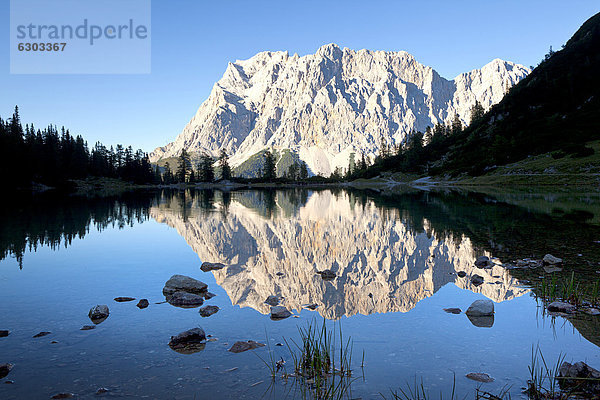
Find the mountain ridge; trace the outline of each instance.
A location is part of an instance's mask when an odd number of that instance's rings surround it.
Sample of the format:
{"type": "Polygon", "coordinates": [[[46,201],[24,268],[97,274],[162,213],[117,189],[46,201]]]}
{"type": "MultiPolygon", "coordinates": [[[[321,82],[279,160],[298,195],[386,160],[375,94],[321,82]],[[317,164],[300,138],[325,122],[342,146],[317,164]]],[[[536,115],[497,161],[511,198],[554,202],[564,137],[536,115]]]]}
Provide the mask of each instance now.
{"type": "Polygon", "coordinates": [[[525,77],[529,71],[526,67],[496,58],[481,68],[459,74],[453,81],[442,77],[432,68],[420,63],[406,51],[399,52],[342,49],[334,43],[319,47],[315,54],[289,56],[287,51],[261,52],[250,58],[229,63],[223,76],[213,87],[209,96],[175,141],[156,149],[150,156],[153,162],[178,155],[184,147],[188,152],[205,152],[216,157],[222,149],[230,155],[232,165],[236,166],[265,148],[288,149],[297,154],[315,174],[329,175],[336,167],[347,167],[350,153],[363,154],[373,160],[383,143],[392,146],[400,144],[412,129],[422,130],[437,123],[449,123],[456,113],[465,125],[470,119],[470,110],[477,100],[487,109],[500,101],[509,88],[525,77]]]}

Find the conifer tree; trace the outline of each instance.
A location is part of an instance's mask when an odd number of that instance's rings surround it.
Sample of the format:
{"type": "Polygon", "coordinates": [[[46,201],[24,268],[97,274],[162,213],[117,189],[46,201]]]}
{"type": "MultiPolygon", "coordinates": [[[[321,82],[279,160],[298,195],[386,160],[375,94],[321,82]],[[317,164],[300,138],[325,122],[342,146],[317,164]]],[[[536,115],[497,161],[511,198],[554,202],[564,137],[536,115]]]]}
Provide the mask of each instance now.
{"type": "Polygon", "coordinates": [[[202,182],[214,182],[214,176],[213,161],[211,157],[207,154],[203,154],[201,157],[201,163],[200,178],[202,182]]]}
{"type": "Polygon", "coordinates": [[[483,107],[480,102],[476,100],[475,104],[474,105],[471,109],[471,119],[470,123],[472,124],[482,118],[485,113],[485,111],[483,107]]]}
{"type": "Polygon", "coordinates": [[[300,162],[300,167],[299,178],[303,180],[308,178],[308,171],[306,163],[303,161],[300,162]]]}
{"type": "Polygon", "coordinates": [[[182,149],[181,153],[178,159],[178,165],[176,174],[176,178],[178,182],[185,183],[188,172],[190,168],[190,159],[189,155],[185,149],[182,149]]]}
{"type": "Polygon", "coordinates": [[[221,152],[219,163],[221,170],[221,179],[226,180],[232,179],[231,178],[231,169],[228,163],[228,158],[227,154],[224,149],[221,152]]]}
{"type": "Polygon", "coordinates": [[[273,154],[267,149],[264,154],[264,164],[262,178],[266,180],[270,181],[276,178],[276,171],[275,158],[273,154]]]}
{"type": "Polygon", "coordinates": [[[453,135],[457,134],[461,132],[463,128],[462,123],[458,115],[459,114],[455,114],[453,119],[451,123],[451,134],[453,135]]]}

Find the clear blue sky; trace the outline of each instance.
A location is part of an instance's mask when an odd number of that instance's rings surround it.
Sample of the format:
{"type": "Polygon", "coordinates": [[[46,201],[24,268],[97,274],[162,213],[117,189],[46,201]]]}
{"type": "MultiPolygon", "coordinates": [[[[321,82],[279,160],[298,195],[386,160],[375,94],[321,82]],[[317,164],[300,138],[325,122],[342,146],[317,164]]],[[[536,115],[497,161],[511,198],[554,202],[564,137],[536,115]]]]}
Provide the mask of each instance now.
{"type": "Polygon", "coordinates": [[[334,42],[345,48],[395,51],[404,50],[412,54],[422,63],[433,67],[444,77],[451,79],[460,73],[480,67],[496,57],[527,65],[536,65],[551,45],[556,49],[566,42],[585,20],[600,11],[600,4],[595,0],[492,1],[488,0],[464,1],[311,1],[242,1],[152,0],[152,73],[148,75],[9,75],[9,0],[0,0],[0,53],[0,116],[7,118],[16,104],[20,106],[23,122],[34,122],[38,128],[51,123],[68,127],[74,134],[81,134],[92,144],[97,140],[109,144],[124,143],[149,151],[174,139],[208,95],[213,84],[221,77],[229,61],[248,58],[263,50],[284,50],[301,55],[312,53],[323,44],[334,42]]]}

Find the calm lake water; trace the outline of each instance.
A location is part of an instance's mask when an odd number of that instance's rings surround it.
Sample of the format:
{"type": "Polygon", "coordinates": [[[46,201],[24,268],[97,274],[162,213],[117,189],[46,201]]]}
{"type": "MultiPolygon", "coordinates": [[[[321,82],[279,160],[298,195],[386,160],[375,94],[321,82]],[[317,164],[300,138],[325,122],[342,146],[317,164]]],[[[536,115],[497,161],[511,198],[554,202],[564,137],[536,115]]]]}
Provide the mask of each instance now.
{"type": "Polygon", "coordinates": [[[14,369],[0,383],[0,399],[44,399],[61,392],[74,393],[77,398],[99,398],[95,391],[102,386],[110,391],[103,397],[173,399],[302,398],[302,394],[292,379],[271,381],[269,370],[259,357],[284,358],[288,372],[292,372],[288,348],[275,345],[298,337],[297,327],[325,319],[342,328],[345,337],[352,337],[354,377],[349,398],[376,399],[418,379],[434,397],[451,391],[455,375],[458,398],[472,398],[477,387],[495,393],[509,387],[513,398],[520,398],[527,379],[532,347],[538,345],[551,364],[563,353],[568,361],[583,361],[600,368],[600,317],[576,316],[567,318],[546,316],[528,282],[549,278],[538,270],[528,273],[496,267],[484,270],[474,267],[475,258],[484,254],[504,262],[551,253],[565,259],[565,272],[584,282],[598,281],[600,254],[600,195],[596,193],[489,192],[480,194],[446,191],[435,192],[406,190],[390,196],[341,190],[143,192],[93,199],[45,194],[3,205],[0,216],[0,328],[12,331],[0,340],[0,363],[14,363],[14,369]],[[163,302],[162,287],[173,274],[187,275],[205,282],[215,296],[204,304],[219,306],[220,312],[203,319],[196,308],[182,309],[163,302]],[[167,346],[171,336],[198,326],[217,339],[195,354],[179,354],[167,346]],[[464,311],[476,299],[493,299],[496,313],[491,326],[470,320],[465,314],[447,314],[442,308],[459,307],[464,311]],[[282,296],[282,303],[296,315],[279,322],[269,319],[268,295],[282,296]],[[96,304],[108,304],[111,316],[91,331],[79,330],[90,323],[87,311],[96,304]],[[248,340],[269,343],[268,347],[236,354],[227,351],[234,342],[248,340]],[[149,299],[150,307],[138,310],[135,302],[116,303],[118,295],[149,299]],[[465,378],[469,372],[486,372],[496,381],[483,384],[465,378]],[[225,263],[226,269],[204,273],[199,268],[203,261],[225,263]],[[326,282],[315,272],[331,268],[338,278],[326,282]],[[486,282],[477,288],[470,283],[469,275],[481,274],[486,282]],[[319,305],[314,312],[301,307],[310,302],[319,305]],[[52,332],[48,336],[33,338],[40,331],[52,332]],[[465,270],[465,279],[455,275],[465,270]]]}

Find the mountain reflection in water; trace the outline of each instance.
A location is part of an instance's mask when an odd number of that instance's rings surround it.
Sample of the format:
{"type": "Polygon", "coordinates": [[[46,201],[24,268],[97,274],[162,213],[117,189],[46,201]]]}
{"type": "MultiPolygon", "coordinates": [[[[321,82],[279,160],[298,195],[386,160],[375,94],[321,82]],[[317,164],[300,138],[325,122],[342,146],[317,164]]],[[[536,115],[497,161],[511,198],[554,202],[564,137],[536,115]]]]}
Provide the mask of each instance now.
{"type": "Polygon", "coordinates": [[[378,206],[372,199],[349,192],[315,191],[243,191],[223,194],[206,191],[193,196],[164,198],[159,205],[149,208],[151,217],[176,229],[203,261],[220,262],[229,267],[213,273],[218,284],[226,290],[233,303],[243,307],[250,307],[266,314],[271,307],[263,302],[270,295],[283,297],[282,304],[293,310],[300,310],[303,304],[318,304],[317,312],[330,319],[359,314],[407,312],[448,283],[479,293],[497,302],[508,300],[529,292],[501,266],[481,270],[473,265],[476,257],[482,255],[493,256],[489,252],[476,250],[468,237],[434,230],[426,218],[416,222],[402,209],[378,206]],[[331,268],[338,277],[332,281],[325,281],[316,272],[331,268]],[[483,276],[485,281],[481,286],[473,286],[469,278],[475,274],[483,276]],[[456,274],[459,270],[467,273],[466,277],[460,278],[456,274]]]}

